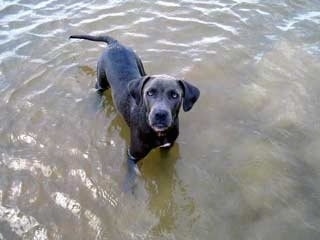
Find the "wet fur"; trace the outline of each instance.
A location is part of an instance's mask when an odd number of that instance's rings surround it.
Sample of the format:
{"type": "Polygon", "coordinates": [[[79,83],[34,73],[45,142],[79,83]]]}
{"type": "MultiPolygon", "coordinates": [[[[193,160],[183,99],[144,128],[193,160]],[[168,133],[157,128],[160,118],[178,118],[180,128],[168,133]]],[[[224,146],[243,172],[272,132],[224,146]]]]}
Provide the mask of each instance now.
{"type": "Polygon", "coordinates": [[[103,91],[111,87],[113,100],[118,111],[123,117],[130,128],[131,138],[128,156],[128,181],[132,182],[136,174],[136,163],[143,158],[154,148],[162,146],[171,147],[179,134],[179,121],[178,116],[181,104],[183,107],[184,111],[189,111],[197,100],[200,94],[199,90],[195,87],[187,82],[182,80],[178,80],[166,75],[147,76],[140,58],[136,55],[132,49],[123,45],[116,40],[108,36],[73,35],[69,38],[74,38],[106,42],[108,45],[99,59],[97,65],[97,82],[96,86],[99,91],[103,91]],[[163,132],[158,132],[153,129],[148,121],[148,103],[144,96],[144,88],[147,84],[149,88],[153,86],[164,91],[168,88],[176,89],[181,95],[179,101],[179,105],[175,104],[166,103],[164,107],[172,112],[173,117],[171,125],[163,132]]]}

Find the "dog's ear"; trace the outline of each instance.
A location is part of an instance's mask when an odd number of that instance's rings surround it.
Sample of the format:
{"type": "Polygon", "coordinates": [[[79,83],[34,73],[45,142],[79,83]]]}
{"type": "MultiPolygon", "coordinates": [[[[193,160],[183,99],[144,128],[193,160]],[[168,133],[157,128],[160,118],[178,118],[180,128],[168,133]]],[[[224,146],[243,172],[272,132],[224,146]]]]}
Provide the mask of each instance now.
{"type": "Polygon", "coordinates": [[[147,81],[151,79],[151,76],[146,76],[130,81],[128,84],[128,89],[130,94],[135,100],[137,105],[140,105],[142,101],[143,89],[143,88],[147,81]]]}
{"type": "Polygon", "coordinates": [[[190,110],[199,97],[200,96],[200,92],[198,88],[187,82],[183,80],[178,80],[179,83],[182,88],[183,92],[183,110],[186,112],[190,110]]]}

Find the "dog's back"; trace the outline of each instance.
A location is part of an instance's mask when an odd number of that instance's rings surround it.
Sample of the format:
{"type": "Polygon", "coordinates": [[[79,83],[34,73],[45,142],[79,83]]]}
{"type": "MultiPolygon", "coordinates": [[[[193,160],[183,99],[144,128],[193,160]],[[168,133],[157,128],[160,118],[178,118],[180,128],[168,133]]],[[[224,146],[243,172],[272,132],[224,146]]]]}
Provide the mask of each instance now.
{"type": "Polygon", "coordinates": [[[73,35],[69,38],[85,39],[86,40],[104,42],[108,44],[108,46],[102,54],[98,62],[98,82],[103,89],[105,85],[111,86],[112,89],[116,91],[124,91],[129,81],[133,80],[145,75],[143,67],[141,61],[131,48],[125,46],[116,40],[108,36],[101,36],[79,35],[73,35]]]}
{"type": "Polygon", "coordinates": [[[128,88],[128,83],[133,80],[140,78],[146,75],[141,59],[139,58],[131,48],[125,46],[111,37],[107,36],[74,35],[69,38],[83,39],[93,41],[104,42],[108,44],[98,61],[97,66],[97,82],[96,86],[98,90],[102,91],[111,87],[112,91],[113,100],[118,110],[122,115],[129,125],[130,122],[130,107],[129,101],[133,101],[131,100],[128,88]]]}
{"type": "Polygon", "coordinates": [[[70,36],[70,37],[97,41],[101,41],[105,42],[109,45],[103,53],[98,62],[97,70],[98,80],[98,88],[102,90],[111,87],[114,102],[118,110],[122,115],[129,126],[131,139],[128,151],[128,171],[125,185],[127,190],[132,188],[136,174],[137,167],[136,163],[143,158],[153,149],[157,147],[171,147],[178,136],[179,132],[179,125],[178,116],[181,105],[184,111],[189,111],[200,95],[200,91],[194,86],[183,80],[178,79],[165,75],[160,75],[146,76],[142,63],[139,57],[135,54],[131,48],[126,47],[110,37],[96,37],[85,35],[70,36]]]}

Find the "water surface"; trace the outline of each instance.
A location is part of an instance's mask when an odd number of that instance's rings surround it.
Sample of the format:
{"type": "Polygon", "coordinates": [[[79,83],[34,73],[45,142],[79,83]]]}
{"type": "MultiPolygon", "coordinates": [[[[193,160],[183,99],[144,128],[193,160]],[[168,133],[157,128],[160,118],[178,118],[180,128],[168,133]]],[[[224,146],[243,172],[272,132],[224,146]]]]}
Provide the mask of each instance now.
{"type": "Polygon", "coordinates": [[[169,1],[94,0],[74,1],[49,0],[45,1],[21,0],[3,0],[0,4],[0,239],[211,239],[260,239],[320,239],[320,121],[320,7],[319,0],[294,1],[232,0],[201,1],[193,0],[169,1]],[[134,49],[142,59],[149,74],[168,74],[190,81],[201,89],[201,98],[190,112],[180,114],[181,133],[175,145],[166,155],[156,149],[144,159],[140,167],[142,175],[138,180],[134,195],[122,193],[121,187],[125,172],[126,147],[129,139],[128,128],[115,111],[109,91],[100,99],[94,90],[96,61],[105,46],[101,43],[68,40],[69,34],[110,34],[134,49]]]}

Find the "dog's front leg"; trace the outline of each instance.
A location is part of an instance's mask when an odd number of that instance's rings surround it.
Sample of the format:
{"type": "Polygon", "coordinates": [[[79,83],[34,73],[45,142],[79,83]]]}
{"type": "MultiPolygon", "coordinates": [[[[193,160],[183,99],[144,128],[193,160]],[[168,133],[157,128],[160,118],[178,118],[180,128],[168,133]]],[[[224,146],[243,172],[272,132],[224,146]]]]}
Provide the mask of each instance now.
{"type": "Polygon", "coordinates": [[[128,168],[128,172],[131,172],[135,174],[136,175],[141,175],[140,171],[137,164],[138,162],[141,158],[137,158],[132,156],[130,152],[130,150],[128,150],[128,155],[127,162],[128,168]]]}
{"type": "Polygon", "coordinates": [[[147,155],[150,150],[148,147],[146,149],[146,145],[141,143],[135,139],[135,140],[131,139],[130,149],[129,147],[127,154],[127,172],[125,180],[124,187],[125,192],[131,191],[132,193],[135,183],[135,181],[138,175],[141,175],[140,171],[137,164],[139,160],[140,160],[147,155]]]}
{"type": "Polygon", "coordinates": [[[132,193],[135,184],[136,178],[140,173],[137,163],[139,160],[131,155],[130,152],[130,150],[128,150],[127,163],[127,171],[124,184],[124,191],[127,192],[131,191],[132,193]]]}
{"type": "Polygon", "coordinates": [[[136,128],[132,129],[131,130],[131,137],[130,146],[128,150],[127,165],[128,168],[126,177],[125,182],[124,189],[126,192],[130,191],[134,191],[133,190],[135,184],[135,181],[138,175],[141,175],[137,163],[149,153],[152,148],[152,146],[144,141],[139,137],[140,131],[136,128]]]}

